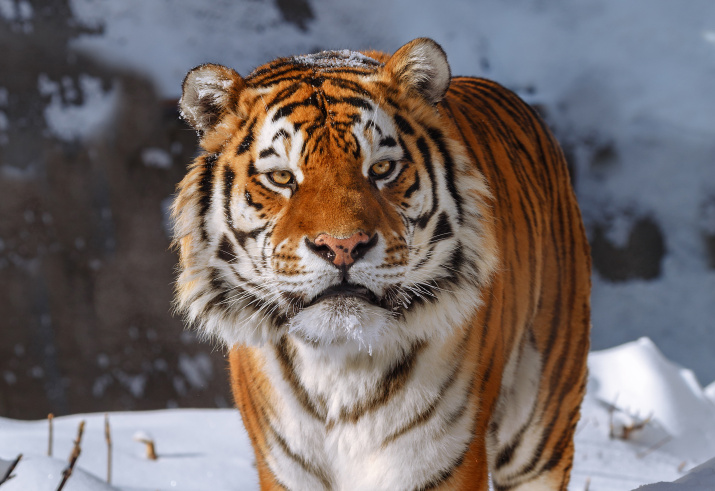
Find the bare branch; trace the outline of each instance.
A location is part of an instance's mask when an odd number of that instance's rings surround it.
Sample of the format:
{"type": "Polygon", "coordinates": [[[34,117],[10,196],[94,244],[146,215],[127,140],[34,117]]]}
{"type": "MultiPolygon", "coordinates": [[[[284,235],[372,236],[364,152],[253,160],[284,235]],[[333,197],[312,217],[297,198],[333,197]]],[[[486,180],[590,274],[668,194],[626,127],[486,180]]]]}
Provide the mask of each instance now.
{"type": "Polygon", "coordinates": [[[53,421],[54,417],[53,413],[49,413],[47,417],[48,421],[49,432],[48,445],[47,456],[52,457],[53,453],[53,421]]]}
{"type": "Polygon", "coordinates": [[[21,459],[23,454],[19,454],[17,458],[13,461],[2,478],[0,478],[0,485],[8,481],[14,477],[15,477],[12,473],[15,468],[21,459]]]}
{"type": "Polygon", "coordinates": [[[71,475],[76,462],[81,452],[81,441],[83,434],[85,422],[86,421],[82,420],[79,425],[77,438],[74,442],[74,446],[70,455],[68,467],[63,471],[63,478],[58,487],[56,491],[61,491],[71,475]]]}
{"type": "Polygon", "coordinates": [[[111,485],[112,461],[112,444],[110,426],[109,421],[108,414],[105,413],[105,427],[104,425],[105,433],[105,439],[107,446],[107,483],[111,485]]]}

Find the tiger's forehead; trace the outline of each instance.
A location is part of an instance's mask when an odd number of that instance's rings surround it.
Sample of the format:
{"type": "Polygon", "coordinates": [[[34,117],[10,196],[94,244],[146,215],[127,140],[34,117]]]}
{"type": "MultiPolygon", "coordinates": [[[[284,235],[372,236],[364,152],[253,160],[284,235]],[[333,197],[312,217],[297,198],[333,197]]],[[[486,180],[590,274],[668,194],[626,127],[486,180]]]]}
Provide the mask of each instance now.
{"type": "Polygon", "coordinates": [[[355,127],[385,119],[385,97],[381,95],[380,84],[376,79],[374,70],[336,69],[336,59],[359,66],[370,66],[378,62],[359,53],[349,52],[325,52],[314,55],[305,55],[311,59],[305,63],[289,62],[284,71],[273,69],[274,77],[257,84],[250,81],[247,97],[251,112],[264,129],[289,124],[293,130],[288,133],[303,132],[309,139],[317,130],[328,129],[340,133],[349,132],[355,127]],[[332,54],[341,55],[337,59],[332,54]]]}
{"type": "Polygon", "coordinates": [[[299,64],[308,66],[318,70],[325,70],[342,67],[351,68],[375,68],[383,65],[380,62],[362,53],[348,50],[342,50],[338,51],[322,51],[317,53],[292,57],[291,60],[299,64]]]}

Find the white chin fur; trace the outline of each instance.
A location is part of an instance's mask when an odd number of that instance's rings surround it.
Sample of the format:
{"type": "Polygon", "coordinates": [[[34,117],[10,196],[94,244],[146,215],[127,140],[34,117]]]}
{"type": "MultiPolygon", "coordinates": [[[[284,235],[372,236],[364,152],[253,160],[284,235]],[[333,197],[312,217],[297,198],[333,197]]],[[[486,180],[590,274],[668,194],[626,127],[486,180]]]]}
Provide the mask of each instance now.
{"type": "Polygon", "coordinates": [[[305,340],[322,344],[343,345],[350,345],[358,350],[365,350],[371,353],[373,349],[380,347],[393,322],[393,315],[388,311],[355,298],[333,297],[322,301],[303,310],[291,319],[288,328],[289,332],[297,335],[305,340]]]}

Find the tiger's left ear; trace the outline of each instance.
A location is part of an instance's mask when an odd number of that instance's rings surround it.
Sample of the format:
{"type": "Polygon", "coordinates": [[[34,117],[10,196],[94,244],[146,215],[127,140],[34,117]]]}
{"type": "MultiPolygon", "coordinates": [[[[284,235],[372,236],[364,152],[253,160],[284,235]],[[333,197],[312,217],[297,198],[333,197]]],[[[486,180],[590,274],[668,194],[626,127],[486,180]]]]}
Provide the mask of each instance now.
{"type": "Polygon", "coordinates": [[[182,87],[182,96],[179,102],[181,116],[202,136],[213,129],[226,113],[236,108],[240,91],[245,87],[245,82],[239,74],[230,68],[214,64],[206,64],[197,67],[190,71],[185,78],[182,87]]]}
{"type": "Polygon", "coordinates": [[[417,92],[425,98],[430,104],[435,105],[442,100],[449,86],[451,78],[450,69],[445,52],[438,43],[428,38],[418,38],[404,45],[390,57],[385,66],[396,78],[399,84],[417,92]]]}

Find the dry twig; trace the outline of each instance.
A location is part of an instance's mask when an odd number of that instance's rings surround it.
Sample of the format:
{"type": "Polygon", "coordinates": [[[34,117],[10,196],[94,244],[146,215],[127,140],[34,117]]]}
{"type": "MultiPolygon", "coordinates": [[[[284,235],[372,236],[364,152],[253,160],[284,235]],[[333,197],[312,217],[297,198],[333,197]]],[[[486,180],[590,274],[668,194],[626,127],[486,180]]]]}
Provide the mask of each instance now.
{"type": "Polygon", "coordinates": [[[49,432],[47,456],[52,457],[53,453],[53,421],[54,417],[53,413],[49,413],[47,417],[48,419],[49,432]]]}
{"type": "Polygon", "coordinates": [[[158,458],[155,448],[155,444],[152,438],[148,435],[143,432],[137,432],[133,438],[136,441],[144,444],[146,452],[146,458],[150,460],[157,460],[158,458]]]}
{"type": "Polygon", "coordinates": [[[111,485],[112,460],[112,444],[110,428],[108,414],[105,413],[105,423],[104,427],[105,431],[105,439],[107,446],[107,483],[111,485]]]}
{"type": "Polygon", "coordinates": [[[14,477],[15,476],[11,474],[21,459],[23,454],[19,454],[17,458],[12,462],[10,466],[7,470],[5,474],[1,479],[0,477],[0,485],[8,481],[14,477]]]}
{"type": "Polygon", "coordinates": [[[69,463],[67,467],[63,472],[63,478],[58,487],[56,491],[61,491],[72,473],[75,464],[81,452],[81,441],[84,429],[85,422],[84,420],[79,423],[77,439],[74,442],[73,448],[69,458],[69,463]]]}

